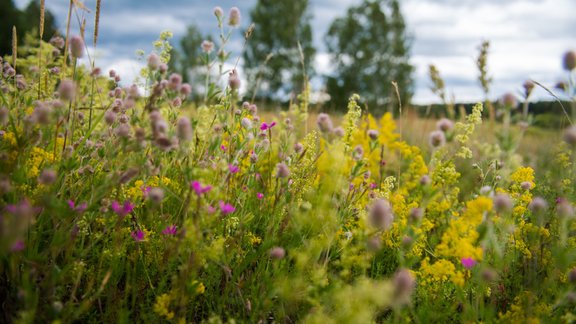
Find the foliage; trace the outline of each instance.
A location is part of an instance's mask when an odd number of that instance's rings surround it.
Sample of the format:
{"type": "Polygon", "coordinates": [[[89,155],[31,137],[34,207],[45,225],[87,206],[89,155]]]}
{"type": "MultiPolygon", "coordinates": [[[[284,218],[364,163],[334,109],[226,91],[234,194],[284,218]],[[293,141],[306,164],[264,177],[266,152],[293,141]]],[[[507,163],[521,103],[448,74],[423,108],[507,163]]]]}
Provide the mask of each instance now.
{"type": "MultiPolygon", "coordinates": [[[[17,60],[22,74],[10,73],[10,56],[0,77],[0,289],[2,322],[333,322],[354,323],[377,322],[573,322],[576,299],[575,133],[565,132],[564,141],[555,145],[547,167],[537,168],[525,164],[524,157],[492,137],[498,132],[482,132],[484,106],[479,102],[461,122],[443,121],[431,135],[430,145],[417,146],[403,139],[390,112],[377,118],[361,111],[358,94],[350,96],[346,114],[336,126],[327,114],[318,115],[317,127],[308,130],[309,87],[281,117],[259,113],[252,103],[241,104],[237,87],[224,86],[213,93],[212,102],[198,106],[187,103],[187,86],[177,74],[159,67],[154,60],[142,72],[144,93],[131,86],[122,89],[114,72],[104,75],[83,66],[61,66],[63,50],[44,42],[41,46],[23,48],[17,60]],[[84,115],[87,110],[94,111],[93,121],[84,115]]],[[[163,33],[154,45],[159,61],[170,59],[169,33],[163,33]]],[[[520,141],[516,128],[506,129],[513,144],[520,141]]]]}
{"type": "Polygon", "coordinates": [[[401,101],[404,105],[409,102],[413,92],[412,67],[409,62],[409,41],[406,34],[405,23],[401,13],[399,1],[393,0],[364,0],[359,6],[350,8],[345,17],[338,18],[330,25],[326,38],[326,42],[329,52],[333,58],[332,62],[336,70],[333,76],[328,77],[327,88],[333,104],[337,107],[344,107],[348,97],[354,92],[358,92],[370,106],[380,108],[385,106],[390,109],[398,107],[396,96],[391,81],[397,82],[399,88],[401,101]]]}

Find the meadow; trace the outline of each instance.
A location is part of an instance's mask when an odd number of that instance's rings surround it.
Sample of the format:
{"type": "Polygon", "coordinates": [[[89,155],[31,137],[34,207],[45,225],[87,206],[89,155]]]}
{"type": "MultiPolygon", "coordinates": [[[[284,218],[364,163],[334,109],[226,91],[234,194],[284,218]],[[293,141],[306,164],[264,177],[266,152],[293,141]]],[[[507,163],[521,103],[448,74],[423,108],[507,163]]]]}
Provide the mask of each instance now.
{"type": "MultiPolygon", "coordinates": [[[[343,114],[326,114],[310,103],[309,86],[282,112],[265,111],[239,95],[240,80],[235,70],[218,73],[223,85],[211,87],[204,104],[189,103],[192,87],[168,69],[170,33],[163,33],[145,58],[147,63],[136,85],[121,86],[121,74],[76,62],[87,53],[84,39],[72,32],[64,37],[17,48],[17,55],[3,57],[0,81],[0,321],[6,323],[196,322],[215,323],[304,322],[308,323],[437,322],[567,323],[576,320],[576,221],[574,213],[576,169],[576,131],[566,113],[566,128],[552,130],[533,127],[514,99],[489,104],[502,113],[500,119],[489,121],[484,103],[478,103],[470,113],[454,118],[421,118],[405,106],[392,113],[374,114],[353,94],[343,114]]],[[[563,59],[570,77],[564,91],[574,94],[575,52],[568,52],[563,59]]],[[[217,67],[221,59],[208,52],[206,57],[217,67]]]]}

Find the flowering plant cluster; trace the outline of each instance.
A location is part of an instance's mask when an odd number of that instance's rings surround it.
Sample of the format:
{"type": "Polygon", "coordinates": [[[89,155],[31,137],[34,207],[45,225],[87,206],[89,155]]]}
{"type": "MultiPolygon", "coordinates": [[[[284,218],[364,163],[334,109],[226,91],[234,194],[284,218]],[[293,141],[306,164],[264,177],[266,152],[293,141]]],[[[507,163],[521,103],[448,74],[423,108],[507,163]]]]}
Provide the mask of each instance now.
{"type": "MultiPolygon", "coordinates": [[[[338,322],[403,321],[427,322],[478,321],[487,322],[574,321],[576,300],[576,249],[574,137],[570,128],[564,135],[565,142],[556,145],[553,160],[531,160],[532,156],[487,143],[489,126],[483,124],[484,105],[479,104],[459,121],[443,118],[425,132],[428,140],[407,140],[406,132],[418,133],[416,127],[401,131],[390,112],[377,117],[361,109],[359,96],[351,96],[345,116],[309,113],[309,87],[280,116],[259,112],[254,103],[240,101],[238,71],[221,71],[232,79],[204,105],[195,106],[186,102],[192,88],[168,70],[168,34],[162,34],[143,74],[146,85],[122,87],[117,72],[77,66],[75,60],[84,54],[84,39],[70,36],[70,53],[65,52],[62,39],[23,50],[18,58],[6,58],[0,78],[0,278],[3,322],[73,322],[144,321],[338,322]],[[74,62],[62,65],[62,58],[70,54],[74,62]],[[543,162],[555,163],[555,168],[537,167],[543,162]],[[317,124],[311,129],[307,126],[310,119],[317,124]]],[[[214,12],[219,24],[240,25],[240,11],[233,7],[227,19],[219,6],[214,12]]],[[[200,45],[209,54],[216,45],[207,41],[200,45]]]]}

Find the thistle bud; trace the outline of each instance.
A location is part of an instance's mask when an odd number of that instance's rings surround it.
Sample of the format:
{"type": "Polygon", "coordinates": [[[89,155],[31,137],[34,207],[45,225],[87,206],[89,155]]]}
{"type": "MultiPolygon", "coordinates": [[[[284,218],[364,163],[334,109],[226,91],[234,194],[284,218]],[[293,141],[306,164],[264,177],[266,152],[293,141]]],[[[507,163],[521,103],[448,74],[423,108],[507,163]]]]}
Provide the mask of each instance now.
{"type": "Polygon", "coordinates": [[[377,130],[371,129],[367,131],[367,133],[370,139],[373,140],[377,140],[379,134],[377,130]]]}
{"type": "Polygon", "coordinates": [[[434,148],[440,147],[440,146],[444,145],[446,140],[445,137],[444,132],[439,130],[435,130],[437,131],[432,131],[429,136],[429,144],[434,148]]]}
{"type": "Polygon", "coordinates": [[[576,51],[569,51],[565,53],[563,57],[563,68],[567,71],[571,71],[575,69],[576,67],[576,51]]]}
{"type": "Polygon", "coordinates": [[[451,120],[446,118],[441,118],[436,124],[437,129],[443,132],[446,132],[452,129],[454,125],[454,124],[451,120]]]}

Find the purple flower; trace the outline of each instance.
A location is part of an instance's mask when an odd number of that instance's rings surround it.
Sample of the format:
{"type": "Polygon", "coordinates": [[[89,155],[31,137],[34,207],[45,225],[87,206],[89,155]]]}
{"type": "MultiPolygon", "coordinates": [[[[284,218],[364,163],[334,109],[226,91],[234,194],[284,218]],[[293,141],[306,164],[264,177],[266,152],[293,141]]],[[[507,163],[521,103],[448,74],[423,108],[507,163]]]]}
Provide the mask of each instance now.
{"type": "Polygon", "coordinates": [[[87,203],[85,202],[81,203],[80,205],[76,206],[74,201],[72,200],[68,200],[67,202],[70,209],[77,212],[81,213],[85,211],[87,208],[87,203]]]}
{"type": "Polygon", "coordinates": [[[259,193],[261,192],[257,193],[257,198],[261,200],[261,198],[262,200],[264,196],[263,193],[259,193]]]}
{"type": "Polygon", "coordinates": [[[229,171],[230,173],[234,174],[238,172],[239,171],[239,167],[236,165],[230,164],[228,165],[229,171]]]}
{"type": "Polygon", "coordinates": [[[145,196],[146,197],[148,193],[149,193],[152,188],[149,186],[145,186],[143,185],[139,188],[142,190],[143,196],[145,196]]]}
{"type": "Polygon", "coordinates": [[[263,122],[260,127],[260,130],[264,131],[265,130],[270,129],[276,125],[276,122],[272,122],[269,124],[265,122],[263,122]]]}
{"type": "Polygon", "coordinates": [[[18,252],[24,250],[25,246],[25,245],[24,241],[20,240],[19,240],[15,242],[14,242],[11,247],[10,250],[12,252],[18,252]]]}
{"type": "Polygon", "coordinates": [[[469,258],[462,258],[461,261],[462,264],[465,268],[469,270],[474,267],[477,262],[472,258],[471,258],[467,257],[469,258]]]}
{"type": "Polygon", "coordinates": [[[162,234],[167,235],[176,235],[177,233],[177,226],[175,225],[171,225],[167,227],[162,231],[162,234]]]}
{"type": "Polygon", "coordinates": [[[219,201],[219,206],[221,211],[223,215],[226,215],[231,213],[235,211],[235,209],[232,205],[228,203],[224,203],[223,201],[219,201]]]}
{"type": "Polygon", "coordinates": [[[134,208],[134,205],[129,201],[125,201],[123,205],[122,205],[117,201],[113,201],[111,205],[111,209],[120,217],[124,217],[132,212],[134,208]]]}
{"type": "Polygon", "coordinates": [[[132,231],[131,235],[136,242],[138,242],[143,241],[145,237],[145,233],[141,230],[138,230],[133,232],[132,231]]]}
{"type": "Polygon", "coordinates": [[[204,194],[208,192],[212,189],[212,186],[210,185],[202,186],[198,181],[194,181],[192,182],[191,183],[191,187],[199,197],[204,194]]]}

